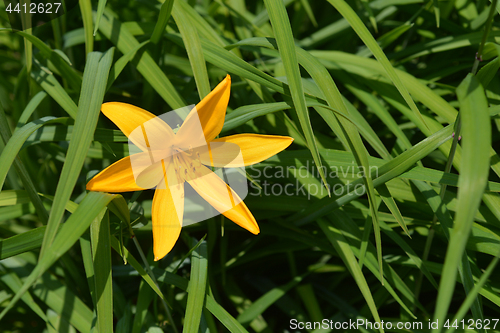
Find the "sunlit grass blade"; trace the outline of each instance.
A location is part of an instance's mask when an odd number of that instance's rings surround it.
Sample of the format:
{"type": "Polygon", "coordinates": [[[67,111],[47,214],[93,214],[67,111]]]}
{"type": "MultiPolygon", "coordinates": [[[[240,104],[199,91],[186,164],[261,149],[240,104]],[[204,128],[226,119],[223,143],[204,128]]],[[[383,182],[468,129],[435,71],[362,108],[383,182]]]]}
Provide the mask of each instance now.
{"type": "Polygon", "coordinates": [[[36,249],[40,247],[42,242],[45,230],[45,226],[43,226],[2,240],[0,240],[0,260],[2,260],[22,253],[36,249]]]}
{"type": "Polygon", "coordinates": [[[54,76],[53,74],[45,72],[42,68],[39,69],[33,69],[31,75],[36,82],[67,112],[72,118],[76,118],[76,115],[78,110],[77,106],[65,90],[54,76]]]}
{"type": "MultiPolygon", "coordinates": [[[[51,62],[64,78],[66,79],[73,89],[79,90],[81,85],[81,79],[74,69],[68,64],[69,60],[65,54],[61,52],[57,52],[51,49],[47,44],[42,41],[37,37],[31,34],[24,32],[20,31],[16,33],[18,34],[38,48],[42,56],[51,62]]],[[[0,29],[0,32],[4,31],[8,31],[10,29],[0,29]]]]}
{"type": "Polygon", "coordinates": [[[93,258],[94,271],[95,295],[97,315],[97,327],[99,332],[113,332],[113,297],[112,282],[111,259],[110,233],[109,220],[109,213],[105,213],[102,219],[95,219],[90,226],[90,234],[93,258]]]}
{"type": "Polygon", "coordinates": [[[173,8],[174,0],[166,0],[161,6],[159,15],[152,34],[150,40],[151,43],[155,45],[159,43],[160,40],[164,33],[173,8]]]}
{"type": "Polygon", "coordinates": [[[16,126],[16,129],[25,125],[33,113],[39,105],[45,98],[47,95],[44,91],[40,91],[32,98],[28,104],[19,118],[18,122],[16,126]]]}
{"type": "Polygon", "coordinates": [[[30,202],[29,196],[27,195],[26,191],[22,190],[5,190],[0,192],[0,207],[3,206],[7,206],[26,203],[30,202]]]}
{"type": "Polygon", "coordinates": [[[46,251],[47,255],[43,256],[29,276],[25,281],[22,288],[17,292],[15,296],[4,309],[0,315],[0,319],[4,317],[7,313],[16,303],[20,298],[37,280],[44,272],[72,246],[89,226],[92,221],[103,211],[110,201],[116,198],[124,199],[120,196],[96,192],[90,192],[81,203],[78,208],[63,225],[51,245],[46,251]]]}
{"type": "Polygon", "coordinates": [[[56,233],[57,227],[60,222],[64,212],[66,204],[70,198],[86,157],[82,152],[86,152],[90,146],[97,123],[98,118],[105,91],[108,75],[111,65],[114,49],[110,49],[106,54],[96,53],[89,53],[83,81],[79,104],[79,111],[75,121],[74,138],[70,143],[65,161],[56,191],[53,204],[40,254],[41,259],[47,250],[51,245],[56,233]]]}
{"type": "MultiPolygon", "coordinates": [[[[322,219],[318,219],[318,223],[323,232],[334,247],[340,257],[346,265],[357,284],[366,301],[375,321],[380,321],[379,314],[369,287],[353,253],[341,232],[331,224],[322,219]]],[[[382,327],[379,332],[384,332],[382,327]]]]}
{"type": "MultiPolygon", "coordinates": [[[[23,284],[20,278],[13,272],[2,272],[4,273],[0,276],[0,280],[4,283],[15,293],[21,288],[23,284]]],[[[45,321],[48,321],[47,317],[43,311],[35,301],[29,292],[26,292],[21,298],[37,315],[45,321]]]]}
{"type": "Polygon", "coordinates": [[[145,281],[141,281],[139,289],[135,315],[133,320],[131,333],[140,333],[144,323],[144,321],[148,313],[148,309],[150,304],[153,300],[153,290],[149,287],[145,281]]]}
{"type": "MultiPolygon", "coordinates": [[[[378,177],[373,180],[374,187],[384,183],[404,172],[415,163],[433,151],[451,138],[453,127],[450,125],[445,128],[417,144],[397,157],[381,166],[377,169],[378,177]]],[[[326,214],[330,211],[340,207],[358,197],[353,190],[332,202],[325,198],[311,205],[305,210],[292,217],[292,220],[298,225],[308,223],[326,214]]],[[[361,183],[361,179],[350,184],[361,183]]]]}
{"type": "MultiPolygon", "coordinates": [[[[181,108],[186,105],[182,98],[178,93],[170,81],[148,53],[143,52],[138,59],[134,63],[137,69],[156,91],[169,105],[173,109],[181,108]]],[[[99,29],[106,37],[112,41],[124,55],[135,49],[139,43],[129,31],[123,27],[121,23],[113,14],[108,7],[101,19],[99,29]],[[118,30],[120,34],[112,33],[118,30]]]]}
{"type": "Polygon", "coordinates": [[[283,64],[289,85],[290,92],[299,121],[302,130],[306,139],[309,150],[310,150],[324,184],[327,184],[313,131],[312,128],[307,107],[305,101],[301,79],[293,37],[289,21],[285,7],[282,1],[276,0],[263,0],[268,11],[271,23],[273,26],[276,40],[283,64]]]}
{"type": "MultiPolygon", "coordinates": [[[[443,321],[446,316],[453,293],[457,271],[470,231],[475,213],[479,205],[488,178],[489,160],[489,150],[491,146],[491,130],[486,97],[482,87],[474,76],[468,75],[457,89],[457,93],[460,104],[460,110],[462,119],[463,143],[463,157],[459,181],[458,204],[454,227],[451,232],[450,239],[444,264],[434,316],[434,320],[443,321]]],[[[437,328],[434,332],[440,332],[437,328]]]]}
{"type": "MultiPolygon", "coordinates": [[[[12,163],[14,164],[14,167],[28,195],[36,210],[37,214],[42,222],[46,223],[48,219],[48,214],[42,202],[37,193],[38,192],[30,175],[21,160],[17,155],[18,151],[7,151],[7,147],[5,147],[0,156],[0,163],[3,158],[7,162],[6,165],[0,164],[0,171],[3,175],[0,176],[0,190],[2,189],[7,173],[12,163]]],[[[0,101],[0,138],[6,146],[10,143],[15,144],[11,136],[12,134],[2,105],[0,101]]]]}
{"type": "MultiPolygon", "coordinates": [[[[453,218],[439,195],[427,183],[419,181],[415,181],[413,182],[424,196],[429,204],[429,205],[436,215],[441,224],[443,232],[448,241],[450,241],[450,233],[453,228],[453,218]]],[[[467,294],[473,289],[474,285],[473,277],[467,251],[464,251],[461,257],[461,260],[458,266],[458,269],[462,283],[467,294]]],[[[481,303],[477,298],[471,305],[472,314],[474,315],[475,319],[483,319],[481,303]]]]}
{"type": "Polygon", "coordinates": [[[180,5],[174,5],[173,7],[172,14],[178,27],[184,42],[184,44],[193,72],[200,100],[209,94],[211,90],[205,61],[197,30],[188,19],[188,17],[180,5]]]}
{"type": "MultiPolygon", "coordinates": [[[[191,254],[191,272],[188,292],[188,296],[184,322],[183,333],[194,333],[198,332],[200,325],[200,321],[205,302],[205,297],[207,281],[207,270],[208,266],[207,249],[207,245],[204,240],[191,254]]],[[[193,239],[192,245],[196,246],[197,241],[193,239]]]]}
{"type": "MultiPolygon", "coordinates": [[[[11,166],[14,162],[25,141],[28,139],[31,134],[41,127],[47,124],[60,123],[67,123],[68,118],[56,118],[48,116],[37,120],[28,124],[17,130],[11,138],[7,143],[5,147],[2,151],[0,155],[0,190],[2,189],[8,172],[11,166]]],[[[2,112],[0,109],[0,113],[2,112]]],[[[0,120],[1,123],[1,117],[0,120]]]]}

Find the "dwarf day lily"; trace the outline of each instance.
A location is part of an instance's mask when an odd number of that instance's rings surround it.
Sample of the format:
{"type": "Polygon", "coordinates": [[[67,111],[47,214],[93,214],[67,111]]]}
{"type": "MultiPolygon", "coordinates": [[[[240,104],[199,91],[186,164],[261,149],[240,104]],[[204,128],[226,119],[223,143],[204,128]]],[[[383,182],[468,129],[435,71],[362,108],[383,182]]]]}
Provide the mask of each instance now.
{"type": "Polygon", "coordinates": [[[152,204],[152,216],[153,248],[155,261],[164,257],[174,246],[180,234],[183,219],[185,183],[189,184],[198,194],[219,212],[232,221],[254,234],[259,234],[259,227],[254,217],[241,199],[210,167],[241,167],[258,163],[274,155],[288,147],[293,141],[291,137],[251,134],[239,134],[221,138],[216,138],[223,126],[230,93],[231,78],[228,76],[190,112],[176,133],[167,123],[147,111],[132,105],[116,102],[102,104],[101,110],[142,152],[123,158],[102,171],[89,181],[86,187],[89,191],[116,192],[138,191],[156,187],[152,204]],[[199,142],[200,138],[196,136],[196,126],[201,126],[203,145],[197,144],[193,146],[193,142],[199,142]],[[234,158],[234,149],[226,149],[237,145],[242,160],[234,158]],[[145,134],[147,126],[147,136],[137,135],[137,133],[145,134]]]}

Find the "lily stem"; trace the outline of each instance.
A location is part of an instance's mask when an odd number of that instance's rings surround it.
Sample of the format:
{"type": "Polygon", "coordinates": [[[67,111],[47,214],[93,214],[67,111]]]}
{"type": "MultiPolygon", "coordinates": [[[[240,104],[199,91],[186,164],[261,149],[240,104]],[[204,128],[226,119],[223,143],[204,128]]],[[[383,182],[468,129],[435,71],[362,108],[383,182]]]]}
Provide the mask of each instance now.
{"type": "MultiPolygon", "coordinates": [[[[138,241],[137,242],[137,237],[132,238],[144,263],[147,272],[155,284],[158,289],[159,291],[160,289],[159,285],[152,271],[145,255],[138,241]]],[[[167,315],[167,317],[173,328],[175,333],[179,333],[176,327],[174,322],[170,311],[166,302],[163,298],[160,297],[162,303],[167,315]]]]}

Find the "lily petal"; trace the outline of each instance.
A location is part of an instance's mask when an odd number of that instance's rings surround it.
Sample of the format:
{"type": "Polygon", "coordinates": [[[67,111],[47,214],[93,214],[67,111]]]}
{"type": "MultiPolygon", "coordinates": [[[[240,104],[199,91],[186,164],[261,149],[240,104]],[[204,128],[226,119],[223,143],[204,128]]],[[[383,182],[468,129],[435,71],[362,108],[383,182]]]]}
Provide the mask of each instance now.
{"type": "Polygon", "coordinates": [[[227,107],[230,95],[231,78],[228,74],[225,79],[218,85],[201,101],[195,107],[186,118],[183,124],[176,135],[177,144],[186,146],[191,145],[196,148],[199,144],[192,144],[193,141],[197,142],[199,138],[195,135],[199,132],[200,123],[204,136],[205,144],[215,138],[220,132],[223,126],[227,107]]]}
{"type": "Polygon", "coordinates": [[[153,242],[154,260],[158,261],[170,252],[179,237],[181,231],[184,209],[184,183],[179,183],[172,186],[168,185],[169,176],[174,172],[173,167],[173,163],[168,163],[167,167],[162,161],[165,178],[165,186],[156,189],[152,204],[152,220],[153,242]]]}
{"type": "Polygon", "coordinates": [[[131,157],[129,156],[116,162],[102,171],[91,179],[86,185],[86,189],[90,191],[112,192],[113,193],[135,191],[140,191],[146,189],[137,185],[131,163],[131,157]]]}
{"type": "MultiPolygon", "coordinates": [[[[107,117],[137,146],[144,151],[147,151],[147,148],[160,143],[173,142],[174,134],[172,130],[162,119],[147,111],[138,107],[126,103],[114,102],[110,102],[102,104],[101,109],[102,113],[107,117]]],[[[154,149],[159,149],[155,147],[154,149]]]]}
{"type": "Polygon", "coordinates": [[[265,135],[253,134],[238,134],[231,136],[215,139],[210,142],[210,152],[200,150],[200,158],[202,163],[206,165],[211,165],[217,167],[239,167],[252,165],[260,162],[284,150],[293,142],[293,138],[284,136],[265,135]],[[241,156],[238,156],[239,151],[241,151],[241,156]]]}
{"type": "Polygon", "coordinates": [[[203,166],[201,166],[196,168],[198,175],[193,176],[193,173],[188,174],[188,178],[186,179],[188,182],[202,198],[212,205],[215,209],[232,221],[254,234],[258,234],[260,231],[259,227],[254,217],[237,193],[232,190],[222,179],[209,169],[203,166]]]}

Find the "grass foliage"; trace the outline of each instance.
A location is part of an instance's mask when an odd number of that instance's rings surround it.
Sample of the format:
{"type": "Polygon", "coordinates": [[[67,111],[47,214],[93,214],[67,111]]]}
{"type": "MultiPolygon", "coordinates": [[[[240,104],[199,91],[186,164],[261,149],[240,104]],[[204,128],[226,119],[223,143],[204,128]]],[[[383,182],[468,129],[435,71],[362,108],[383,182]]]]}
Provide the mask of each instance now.
{"type": "MultiPolygon", "coordinates": [[[[500,332],[500,285],[497,264],[500,253],[500,158],[496,151],[500,137],[500,6],[497,1],[367,0],[215,0],[142,0],[80,0],[78,5],[62,17],[22,32],[11,32],[3,1],[0,6],[0,332],[178,332],[292,332],[291,321],[339,323],[360,320],[394,323],[393,328],[359,328],[359,332],[500,332]],[[127,139],[99,110],[102,102],[123,101],[159,114],[197,102],[228,74],[232,77],[231,97],[222,134],[251,133],[292,136],[295,142],[289,149],[247,170],[250,192],[245,201],[261,226],[261,234],[253,236],[221,216],[184,228],[176,247],[163,260],[153,262],[151,224],[152,191],[117,194],[87,192],[84,185],[95,173],[128,154],[127,139]],[[422,328],[396,329],[396,323],[422,323],[422,328]]],[[[317,326],[301,331],[322,332],[344,330],[317,326]]]]}

